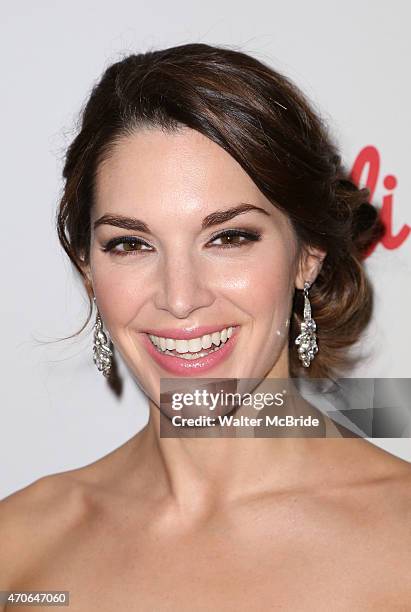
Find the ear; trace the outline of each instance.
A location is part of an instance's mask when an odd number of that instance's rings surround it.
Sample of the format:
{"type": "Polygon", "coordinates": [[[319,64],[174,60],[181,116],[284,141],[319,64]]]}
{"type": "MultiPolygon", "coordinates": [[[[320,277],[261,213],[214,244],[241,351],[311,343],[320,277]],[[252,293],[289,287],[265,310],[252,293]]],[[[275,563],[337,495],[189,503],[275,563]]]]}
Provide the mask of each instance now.
{"type": "Polygon", "coordinates": [[[320,249],[308,246],[303,246],[300,254],[295,281],[295,287],[298,289],[303,289],[306,281],[310,283],[310,285],[314,282],[321,269],[322,265],[327,253],[320,249]]]}

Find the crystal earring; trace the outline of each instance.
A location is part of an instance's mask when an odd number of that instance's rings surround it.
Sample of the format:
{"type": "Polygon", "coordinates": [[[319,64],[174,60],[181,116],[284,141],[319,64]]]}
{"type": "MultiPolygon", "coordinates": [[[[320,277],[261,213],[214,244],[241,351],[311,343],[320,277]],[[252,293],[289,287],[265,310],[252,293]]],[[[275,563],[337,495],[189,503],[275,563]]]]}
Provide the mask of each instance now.
{"type": "MultiPolygon", "coordinates": [[[[105,333],[103,330],[103,323],[97,307],[96,321],[94,326],[93,349],[93,360],[99,371],[101,371],[105,377],[109,376],[112,363],[113,352],[111,350],[109,346],[109,342],[105,333]]],[[[94,301],[96,305],[96,299],[94,296],[94,301]]]]}
{"type": "Polygon", "coordinates": [[[310,287],[310,283],[304,281],[304,320],[301,324],[301,332],[295,340],[295,344],[299,346],[298,351],[299,359],[301,360],[304,367],[309,367],[311,362],[318,351],[315,332],[316,330],[316,324],[314,320],[311,316],[311,307],[308,295],[308,291],[310,287]]]}

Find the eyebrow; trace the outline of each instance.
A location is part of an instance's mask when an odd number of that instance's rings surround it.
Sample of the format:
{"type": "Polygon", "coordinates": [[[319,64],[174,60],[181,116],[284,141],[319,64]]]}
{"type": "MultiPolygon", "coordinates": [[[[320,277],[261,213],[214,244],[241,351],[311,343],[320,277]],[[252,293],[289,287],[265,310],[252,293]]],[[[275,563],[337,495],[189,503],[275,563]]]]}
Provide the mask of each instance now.
{"type": "MultiPolygon", "coordinates": [[[[216,211],[206,216],[202,221],[202,231],[210,227],[224,223],[241,214],[251,211],[257,211],[270,217],[270,213],[262,208],[250,204],[244,203],[225,210],[216,211]]],[[[144,221],[131,217],[120,215],[115,215],[105,214],[94,222],[94,230],[101,225],[110,225],[125,229],[136,231],[141,231],[152,235],[152,233],[149,227],[144,221]]]]}

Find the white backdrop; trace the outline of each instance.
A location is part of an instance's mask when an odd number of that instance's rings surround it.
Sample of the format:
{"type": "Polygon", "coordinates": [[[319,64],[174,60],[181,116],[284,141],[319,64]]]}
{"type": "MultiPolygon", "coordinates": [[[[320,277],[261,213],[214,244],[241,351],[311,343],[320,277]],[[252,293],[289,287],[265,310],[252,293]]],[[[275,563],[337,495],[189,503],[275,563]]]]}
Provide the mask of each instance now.
{"type": "MultiPolygon", "coordinates": [[[[123,443],[147,423],[147,403],[120,363],[120,373],[126,379],[122,401],[115,400],[93,363],[91,326],[79,339],[46,345],[39,342],[69,335],[81,327],[88,311],[85,294],[58,242],[54,221],[60,191],[63,153],[74,133],[77,114],[104,68],[128,52],[138,52],[192,42],[232,45],[266,62],[292,78],[315,103],[340,141],[344,158],[350,167],[365,147],[379,157],[380,167],[372,166],[376,182],[374,202],[383,204],[392,221],[392,240],[378,246],[366,263],[376,290],[375,318],[360,346],[372,347],[372,354],[352,375],[367,377],[410,377],[411,238],[409,234],[411,183],[409,167],[409,110],[411,106],[409,58],[411,54],[409,28],[411,9],[404,1],[362,0],[296,2],[211,0],[206,4],[182,0],[147,2],[133,0],[64,2],[17,0],[2,7],[1,46],[2,223],[1,228],[3,295],[2,301],[0,498],[47,474],[63,471],[90,463],[123,443]]],[[[391,452],[411,461],[411,439],[373,440],[391,452]]]]}

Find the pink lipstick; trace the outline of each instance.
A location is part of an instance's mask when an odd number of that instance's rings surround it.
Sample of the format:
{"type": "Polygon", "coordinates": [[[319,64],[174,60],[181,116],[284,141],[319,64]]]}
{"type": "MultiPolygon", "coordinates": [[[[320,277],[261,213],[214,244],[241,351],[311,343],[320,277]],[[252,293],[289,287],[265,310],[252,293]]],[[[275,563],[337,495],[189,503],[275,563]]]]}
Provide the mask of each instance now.
{"type": "MultiPolygon", "coordinates": [[[[148,352],[157,364],[166,371],[181,377],[190,376],[194,377],[209,371],[224,362],[231,354],[236,344],[238,335],[239,326],[233,326],[233,331],[231,337],[226,341],[224,345],[202,357],[191,359],[187,359],[161,352],[155,347],[146,333],[141,334],[143,343],[148,352]]],[[[161,330],[161,336],[170,338],[181,339],[189,339],[224,329],[227,326],[223,325],[219,327],[213,326],[195,328],[194,330],[161,330]],[[184,334],[182,337],[181,332],[184,334]]],[[[149,331],[155,335],[160,335],[157,329],[156,333],[149,331]]]]}

